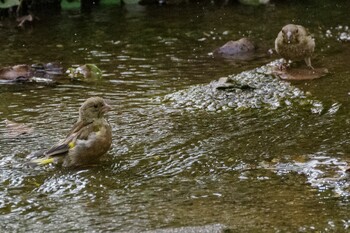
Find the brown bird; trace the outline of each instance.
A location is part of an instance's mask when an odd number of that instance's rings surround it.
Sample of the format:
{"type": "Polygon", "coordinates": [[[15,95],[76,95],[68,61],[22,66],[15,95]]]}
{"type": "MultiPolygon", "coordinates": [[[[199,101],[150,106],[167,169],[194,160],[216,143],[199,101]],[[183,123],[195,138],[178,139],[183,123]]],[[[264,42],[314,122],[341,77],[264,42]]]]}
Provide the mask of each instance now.
{"type": "Polygon", "coordinates": [[[298,61],[299,60],[305,60],[306,65],[312,69],[314,69],[311,64],[311,57],[314,51],[315,46],[315,42],[313,38],[309,35],[304,27],[300,25],[289,24],[285,25],[279,33],[275,41],[275,49],[279,55],[286,60],[298,61]]]}
{"type": "Polygon", "coordinates": [[[111,127],[108,122],[104,117],[105,113],[111,110],[111,108],[101,97],[91,97],[83,103],[79,110],[79,118],[65,139],[54,146],[50,149],[44,152],[45,157],[31,161],[30,164],[39,165],[43,165],[51,163],[62,163],[64,167],[75,167],[93,164],[97,162],[101,156],[109,150],[112,142],[112,132],[111,127]]]}

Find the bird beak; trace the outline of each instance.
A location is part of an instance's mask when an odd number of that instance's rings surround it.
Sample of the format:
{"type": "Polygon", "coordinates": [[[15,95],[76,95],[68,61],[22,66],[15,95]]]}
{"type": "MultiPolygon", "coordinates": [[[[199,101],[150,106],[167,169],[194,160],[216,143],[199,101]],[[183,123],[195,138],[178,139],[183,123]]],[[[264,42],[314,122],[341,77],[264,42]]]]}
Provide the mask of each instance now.
{"type": "Polygon", "coordinates": [[[104,114],[105,113],[111,110],[113,108],[111,106],[106,103],[105,104],[102,108],[101,110],[104,114]]]}
{"type": "Polygon", "coordinates": [[[289,31],[286,33],[288,43],[291,43],[292,33],[293,32],[289,31]]]}

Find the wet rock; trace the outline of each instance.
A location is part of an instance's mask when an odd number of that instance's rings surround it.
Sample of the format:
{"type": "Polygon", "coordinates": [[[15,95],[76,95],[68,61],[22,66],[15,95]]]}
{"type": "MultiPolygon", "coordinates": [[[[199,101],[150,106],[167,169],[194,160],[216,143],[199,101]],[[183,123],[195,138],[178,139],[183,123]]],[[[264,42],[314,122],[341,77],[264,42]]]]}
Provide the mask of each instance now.
{"type": "Polygon", "coordinates": [[[232,79],[229,79],[225,77],[218,79],[218,84],[217,88],[218,90],[235,91],[251,89],[254,89],[254,87],[247,84],[242,83],[232,79]]]}
{"type": "Polygon", "coordinates": [[[62,75],[63,73],[63,68],[61,64],[59,63],[53,62],[49,62],[51,63],[47,63],[43,64],[41,63],[37,64],[33,64],[31,67],[37,72],[35,73],[43,73],[51,75],[62,75]]]}
{"type": "Polygon", "coordinates": [[[86,65],[79,66],[76,68],[70,68],[65,72],[73,79],[97,79],[102,77],[102,72],[96,65],[92,64],[84,64],[86,65]]]}
{"type": "Polygon", "coordinates": [[[229,228],[224,225],[220,224],[215,224],[211,225],[200,226],[186,227],[173,228],[163,229],[158,229],[149,231],[145,231],[142,233],[230,233],[231,231],[229,228]]]}
{"type": "Polygon", "coordinates": [[[247,38],[241,38],[240,40],[234,41],[230,41],[218,48],[213,51],[213,56],[215,57],[219,57],[235,59],[240,60],[249,60],[253,58],[255,51],[255,47],[253,43],[247,38]]]}
{"type": "Polygon", "coordinates": [[[312,69],[304,68],[298,68],[280,69],[279,67],[275,67],[272,74],[279,78],[285,80],[295,81],[300,80],[311,80],[320,78],[328,74],[328,69],[324,68],[316,68],[312,69]]]}
{"type": "Polygon", "coordinates": [[[190,88],[166,95],[161,101],[172,105],[176,108],[191,109],[203,109],[207,111],[218,111],[232,109],[239,110],[260,108],[273,109],[284,107],[292,107],[296,105],[310,108],[311,112],[318,113],[323,110],[322,103],[313,99],[301,90],[287,82],[274,77],[273,72],[274,67],[278,64],[277,60],[264,66],[248,71],[222,78],[217,81],[213,81],[206,85],[197,85],[190,88]]]}
{"type": "Polygon", "coordinates": [[[35,82],[40,83],[44,82],[47,83],[55,83],[58,79],[62,77],[64,73],[62,65],[59,63],[53,62],[49,62],[51,63],[46,63],[42,64],[42,63],[37,64],[33,64],[31,67],[33,71],[33,76],[32,80],[35,82]]]}
{"type": "Polygon", "coordinates": [[[29,81],[33,74],[32,70],[31,70],[30,66],[23,64],[19,65],[17,65],[10,67],[5,67],[0,69],[0,79],[1,81],[14,82],[24,82],[29,81]]]}
{"type": "Polygon", "coordinates": [[[0,69],[0,83],[7,83],[30,82],[52,82],[55,77],[63,74],[63,69],[61,65],[57,63],[49,63],[45,64],[34,64],[32,65],[22,64],[9,67],[4,67],[0,69]]]}
{"type": "Polygon", "coordinates": [[[313,155],[306,155],[294,157],[292,161],[286,163],[275,161],[277,162],[267,165],[261,165],[265,168],[271,170],[275,170],[279,174],[285,174],[293,172],[304,175],[307,179],[307,183],[313,187],[323,192],[323,191],[328,189],[333,191],[335,196],[348,197],[350,196],[350,185],[349,166],[348,162],[325,154],[317,154],[313,155]]]}

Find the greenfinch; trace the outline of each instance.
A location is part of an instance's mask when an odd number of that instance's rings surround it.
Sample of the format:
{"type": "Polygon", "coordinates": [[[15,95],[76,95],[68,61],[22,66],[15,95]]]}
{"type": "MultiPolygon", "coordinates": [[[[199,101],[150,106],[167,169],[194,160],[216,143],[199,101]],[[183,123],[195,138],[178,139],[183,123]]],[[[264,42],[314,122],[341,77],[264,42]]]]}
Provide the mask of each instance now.
{"type": "Polygon", "coordinates": [[[275,41],[275,49],[279,55],[281,55],[284,59],[293,61],[304,60],[306,64],[309,68],[314,69],[311,64],[311,57],[314,51],[315,47],[315,42],[313,38],[309,35],[304,27],[300,25],[289,24],[285,25],[279,33],[275,41]]]}
{"type": "Polygon", "coordinates": [[[112,132],[111,127],[107,120],[104,117],[105,113],[111,110],[111,107],[105,101],[105,100],[99,97],[91,97],[86,100],[79,109],[79,118],[65,139],[44,152],[45,157],[43,158],[32,160],[30,164],[43,165],[53,163],[62,164],[63,167],[77,167],[94,164],[94,163],[98,162],[99,158],[109,150],[112,142],[112,132]]]}

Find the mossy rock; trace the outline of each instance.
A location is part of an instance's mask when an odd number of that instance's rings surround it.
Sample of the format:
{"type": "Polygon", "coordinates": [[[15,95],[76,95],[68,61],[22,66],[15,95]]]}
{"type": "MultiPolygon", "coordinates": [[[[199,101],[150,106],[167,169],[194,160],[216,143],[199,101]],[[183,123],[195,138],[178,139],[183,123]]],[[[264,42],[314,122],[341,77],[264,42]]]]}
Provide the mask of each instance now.
{"type": "Polygon", "coordinates": [[[94,64],[86,64],[75,68],[69,68],[67,71],[68,75],[73,79],[83,80],[86,79],[100,79],[102,76],[102,71],[94,64]]]}

